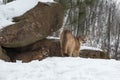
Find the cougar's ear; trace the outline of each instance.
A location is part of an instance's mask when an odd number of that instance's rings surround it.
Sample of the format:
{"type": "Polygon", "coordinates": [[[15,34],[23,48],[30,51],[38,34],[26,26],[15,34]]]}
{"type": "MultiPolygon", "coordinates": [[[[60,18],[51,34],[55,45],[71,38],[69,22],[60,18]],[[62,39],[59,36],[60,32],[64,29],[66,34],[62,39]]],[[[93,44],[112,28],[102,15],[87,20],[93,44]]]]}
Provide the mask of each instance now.
{"type": "Polygon", "coordinates": [[[88,35],[83,35],[83,39],[88,40],[89,36],[88,38],[88,35]]]}
{"type": "Polygon", "coordinates": [[[82,43],[82,41],[81,36],[77,37],[76,37],[80,44],[82,43]]]}

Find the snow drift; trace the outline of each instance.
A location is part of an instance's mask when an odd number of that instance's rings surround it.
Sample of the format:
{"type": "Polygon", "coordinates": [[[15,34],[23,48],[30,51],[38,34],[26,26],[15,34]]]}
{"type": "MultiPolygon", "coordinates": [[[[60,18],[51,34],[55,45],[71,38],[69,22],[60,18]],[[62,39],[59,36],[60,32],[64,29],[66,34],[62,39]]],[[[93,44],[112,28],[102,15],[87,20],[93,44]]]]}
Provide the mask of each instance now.
{"type": "Polygon", "coordinates": [[[111,60],[93,59],[74,58],[68,57],[70,58],[66,58],[52,57],[53,58],[49,58],[42,60],[44,61],[35,61],[28,63],[22,63],[19,61],[16,63],[9,63],[1,61],[0,62],[1,67],[0,70],[0,80],[120,80],[120,63],[119,61],[111,60]]]}

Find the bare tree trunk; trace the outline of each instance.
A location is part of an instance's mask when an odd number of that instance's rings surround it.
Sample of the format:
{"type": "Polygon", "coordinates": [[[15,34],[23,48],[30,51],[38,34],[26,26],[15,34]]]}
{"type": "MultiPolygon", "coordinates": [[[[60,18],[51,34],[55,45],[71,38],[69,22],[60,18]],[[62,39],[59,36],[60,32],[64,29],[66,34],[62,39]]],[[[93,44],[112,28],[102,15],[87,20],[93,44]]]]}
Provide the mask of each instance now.
{"type": "Polygon", "coordinates": [[[107,32],[107,53],[110,53],[110,49],[111,49],[110,45],[111,41],[110,42],[111,35],[110,37],[111,31],[111,6],[109,9],[108,21],[107,32]]]}
{"type": "Polygon", "coordinates": [[[120,25],[119,23],[118,29],[118,33],[115,46],[115,53],[114,57],[117,61],[118,59],[117,55],[120,54],[118,52],[120,40],[120,25]]]}

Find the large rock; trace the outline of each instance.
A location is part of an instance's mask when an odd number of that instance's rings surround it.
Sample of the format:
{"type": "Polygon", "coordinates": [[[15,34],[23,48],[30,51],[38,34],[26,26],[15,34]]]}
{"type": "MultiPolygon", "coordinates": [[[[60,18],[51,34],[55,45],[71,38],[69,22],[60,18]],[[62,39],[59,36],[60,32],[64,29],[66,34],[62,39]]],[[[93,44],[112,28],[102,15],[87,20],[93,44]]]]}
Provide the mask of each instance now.
{"type": "Polygon", "coordinates": [[[59,39],[43,39],[41,40],[36,42],[30,45],[18,48],[9,48],[3,47],[6,51],[8,56],[9,56],[12,62],[15,62],[17,60],[21,60],[23,62],[29,62],[33,60],[41,60],[47,57],[57,56],[60,57],[61,56],[60,51],[60,44],[59,39]]]}
{"type": "Polygon", "coordinates": [[[20,47],[28,45],[40,40],[51,34],[51,33],[56,31],[61,27],[63,22],[64,12],[63,7],[58,3],[43,3],[39,2],[35,7],[27,12],[23,15],[19,17],[14,18],[13,21],[17,22],[16,23],[12,25],[8,26],[4,28],[0,31],[0,45],[6,47],[20,47]]]}
{"type": "Polygon", "coordinates": [[[5,61],[10,62],[11,61],[10,58],[2,48],[0,46],[0,59],[4,60],[5,61]]]}

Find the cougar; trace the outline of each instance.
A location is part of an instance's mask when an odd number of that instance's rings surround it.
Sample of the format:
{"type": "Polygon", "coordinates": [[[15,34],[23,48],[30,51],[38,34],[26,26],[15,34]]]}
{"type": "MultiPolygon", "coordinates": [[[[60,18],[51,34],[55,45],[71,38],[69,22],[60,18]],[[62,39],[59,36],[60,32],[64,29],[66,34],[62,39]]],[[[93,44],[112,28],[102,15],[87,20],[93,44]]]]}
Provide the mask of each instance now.
{"type": "Polygon", "coordinates": [[[71,32],[68,30],[64,30],[60,35],[60,42],[61,50],[61,54],[62,56],[67,55],[71,57],[74,56],[75,57],[79,57],[80,50],[80,46],[87,41],[87,36],[81,36],[77,37],[73,36],[71,32]]]}

